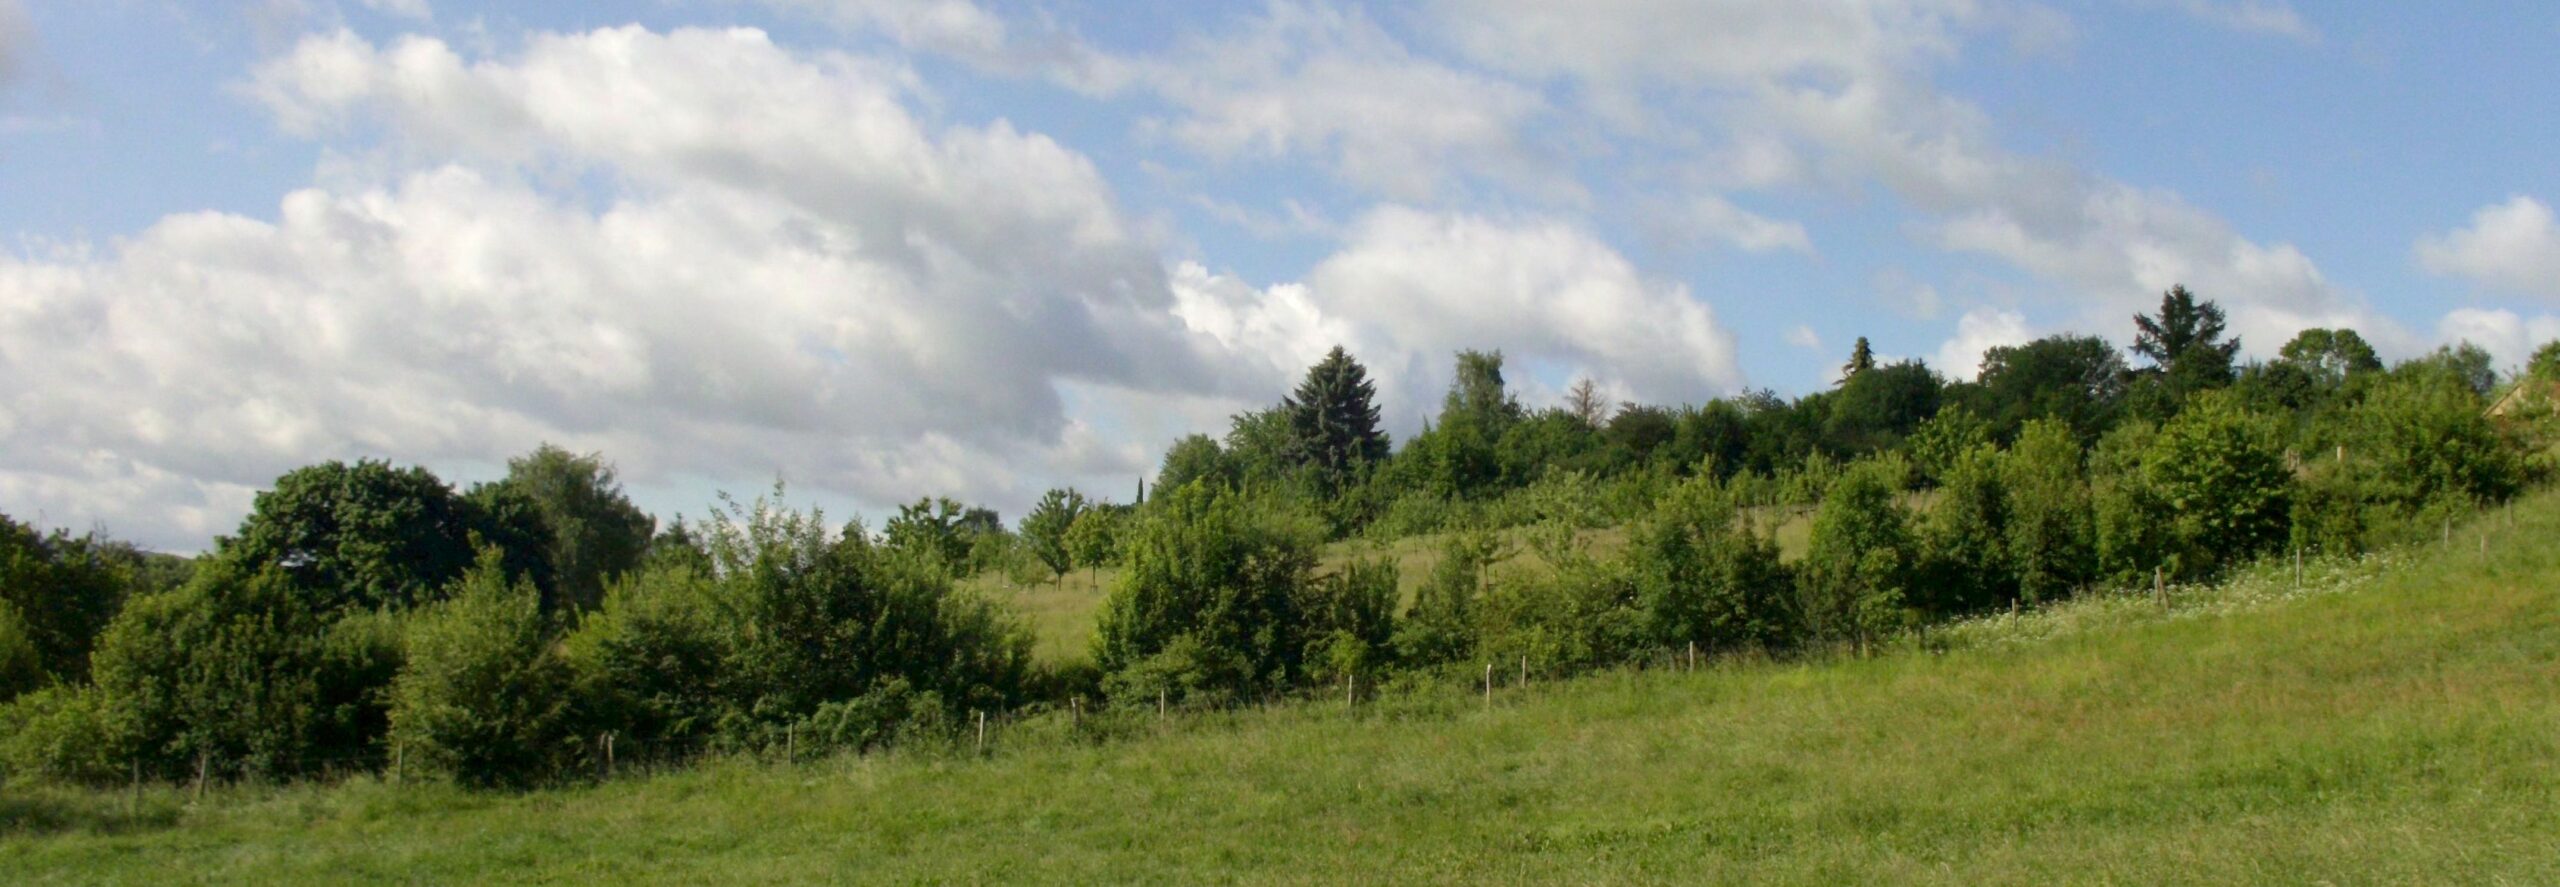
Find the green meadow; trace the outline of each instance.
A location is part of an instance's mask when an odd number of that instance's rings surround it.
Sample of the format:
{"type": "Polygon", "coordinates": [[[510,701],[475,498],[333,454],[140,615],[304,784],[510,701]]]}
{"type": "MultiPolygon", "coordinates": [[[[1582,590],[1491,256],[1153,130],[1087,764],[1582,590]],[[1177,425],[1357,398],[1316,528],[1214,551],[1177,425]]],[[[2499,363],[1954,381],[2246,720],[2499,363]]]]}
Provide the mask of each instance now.
{"type": "Polygon", "coordinates": [[[337,783],[121,791],[14,787],[0,802],[0,883],[632,882],[1251,882],[2332,883],[2553,883],[2560,878],[2560,552],[2560,495],[2544,492],[2450,529],[2451,540],[2348,561],[2258,564],[2217,585],[2091,595],[2052,607],[1943,625],[1865,657],[1619,670],[1524,686],[1502,673],[1491,695],[1456,676],[1236,711],[1035,715],[947,745],[796,762],[739,757],[566,788],[507,794],[359,777],[337,783]]]}

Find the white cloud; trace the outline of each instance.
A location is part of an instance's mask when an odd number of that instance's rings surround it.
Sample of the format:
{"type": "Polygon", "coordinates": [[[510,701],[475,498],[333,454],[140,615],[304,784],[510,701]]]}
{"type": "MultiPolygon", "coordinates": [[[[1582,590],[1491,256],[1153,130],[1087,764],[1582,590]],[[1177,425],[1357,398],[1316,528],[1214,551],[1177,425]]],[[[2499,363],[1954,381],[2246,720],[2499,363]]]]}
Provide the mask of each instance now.
{"type": "Polygon", "coordinates": [[[1177,312],[1187,324],[1234,348],[1262,342],[1265,371],[1294,374],[1333,344],[1342,343],[1370,368],[1392,426],[1412,427],[1429,411],[1449,382],[1454,352],[1468,348],[1503,350],[1515,381],[1532,401],[1543,395],[1524,370],[1536,364],[1576,369],[1614,391],[1652,402],[1692,402],[1736,389],[1742,384],[1731,334],[1680,284],[1648,277],[1591,233],[1552,219],[1487,217],[1390,206],[1373,211],[1351,225],[1346,243],[1299,282],[1260,289],[1189,265],[1176,274],[1177,312]]]}
{"type": "Polygon", "coordinates": [[[1821,352],[1825,350],[1821,337],[1808,325],[1800,324],[1788,331],[1784,338],[1788,344],[1815,352],[1821,352]]]}
{"type": "Polygon", "coordinates": [[[1984,353],[1994,347],[2019,345],[2034,340],[2034,334],[2021,313],[1981,305],[1969,310],[1958,320],[1956,334],[1939,348],[1932,365],[1950,379],[1964,381],[1974,380],[1979,374],[1984,353]]]}
{"type": "MultiPolygon", "coordinates": [[[[2213,25],[2241,32],[2286,38],[2308,43],[2318,41],[2319,34],[2284,0],[2175,0],[2173,5],[2178,11],[2213,25]]],[[[2158,5],[2162,0],[2149,0],[2158,5]]]]}
{"type": "Polygon", "coordinates": [[[2521,368],[2541,344],[2560,339],[2560,317],[2542,315],[2526,318],[2511,311],[2469,308],[2450,311],[2438,324],[2438,339],[2447,344],[2466,341],[2479,345],[2490,353],[2501,369],[2521,368]]]}
{"type": "Polygon", "coordinates": [[[1787,251],[1811,255],[1814,251],[1810,236],[1800,222],[1775,220],[1746,210],[1719,196],[1710,194],[1697,197],[1688,202],[1684,228],[1698,235],[1752,253],[1787,251]]]}
{"type": "Polygon", "coordinates": [[[1076,469],[1124,477],[1148,466],[1064,408],[1062,386],[1218,398],[1277,389],[1277,379],[1181,324],[1156,248],[1132,232],[1091,163],[1045,138],[999,124],[930,129],[905,110],[893,72],[855,58],[794,55],[752,31],[654,33],[631,28],[532,38],[516,58],[467,60],[439,41],[412,38],[379,47],[346,35],[313,38],[257,72],[248,88],[296,132],[378,138],[377,158],[282,198],[274,221],[217,213],[176,214],[109,248],[0,260],[0,374],[29,382],[0,395],[0,499],[68,521],[98,519],[154,544],[191,546],[238,514],[244,491],[311,460],[374,454],[438,464],[490,464],[545,439],[608,452],[637,484],[677,476],[790,480],[876,504],[934,491],[1013,505],[1076,469]],[[606,194],[542,184],[602,177],[606,194]]]}
{"type": "Polygon", "coordinates": [[[2432,273],[2465,277],[2485,286],[2535,296],[2560,300],[2560,228],[2550,207],[2531,197],[2517,196],[2504,203],[2482,208],[2473,215],[2470,226],[2422,238],[2415,247],[2420,264],[2432,273]]]}

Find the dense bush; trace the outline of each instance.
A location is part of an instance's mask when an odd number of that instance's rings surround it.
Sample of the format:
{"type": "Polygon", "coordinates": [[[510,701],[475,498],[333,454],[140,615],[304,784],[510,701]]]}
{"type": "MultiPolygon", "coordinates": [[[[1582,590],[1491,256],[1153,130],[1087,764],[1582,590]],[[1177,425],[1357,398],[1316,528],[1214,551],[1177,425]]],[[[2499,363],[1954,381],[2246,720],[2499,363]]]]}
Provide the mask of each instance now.
{"type": "Polygon", "coordinates": [[[495,556],[486,556],[443,601],[411,616],[406,631],[406,661],[391,689],[390,740],[421,771],[480,786],[529,784],[555,774],[577,751],[570,720],[570,670],[552,640],[537,592],[526,582],[509,582],[495,556]]]}
{"type": "Polygon", "coordinates": [[[1184,696],[1208,689],[1227,696],[1250,696],[1284,687],[1296,677],[1305,641],[1300,597],[1313,569],[1319,533],[1304,517],[1254,508],[1242,496],[1197,482],[1159,494],[1155,512],[1130,529],[1124,542],[1125,570],[1103,605],[1096,629],[1094,660],[1107,674],[1143,670],[1157,689],[1184,696]]]}
{"type": "Polygon", "coordinates": [[[2029,603],[2064,597],[2093,578],[2098,566],[2096,519],[2079,443],[2072,428],[2057,420],[2034,420],[2025,424],[2003,462],[2003,482],[2008,495],[2007,557],[2015,571],[2019,597],[2029,603]]]}
{"type": "Polygon", "coordinates": [[[1708,652],[1776,646],[1792,635],[1784,604],[1789,581],[1773,539],[1756,534],[1733,501],[1710,475],[1684,481],[1665,496],[1651,516],[1633,526],[1626,556],[1636,588],[1637,605],[1643,613],[1645,642],[1660,649],[1675,650],[1694,644],[1708,652]]]}
{"type": "Polygon", "coordinates": [[[1864,461],[1849,467],[1832,487],[1815,518],[1808,553],[1798,573],[1796,610],[1810,641],[1849,645],[1862,649],[1908,622],[1918,557],[1909,519],[1895,497],[1895,468],[1879,461],[1864,461]]]}

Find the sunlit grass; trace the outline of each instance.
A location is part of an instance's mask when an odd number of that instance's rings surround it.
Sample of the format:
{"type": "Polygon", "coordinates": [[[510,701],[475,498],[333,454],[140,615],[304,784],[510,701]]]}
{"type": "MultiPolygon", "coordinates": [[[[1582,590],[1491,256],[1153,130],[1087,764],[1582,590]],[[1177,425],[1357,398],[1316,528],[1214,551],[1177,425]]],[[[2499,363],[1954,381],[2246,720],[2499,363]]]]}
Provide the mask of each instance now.
{"type": "Polygon", "coordinates": [[[13,793],[4,812],[16,830],[0,841],[0,882],[662,881],[1261,882],[2325,883],[2560,883],[2560,604],[2560,501],[2546,493],[2517,513],[2456,529],[2456,542],[2360,560],[2308,564],[2298,587],[2289,564],[2265,564],[2219,586],[2173,588],[2167,608],[2142,588],[1948,626],[1863,660],[1723,663],[1697,671],[1625,671],[1499,690],[1489,707],[1476,689],[1431,682],[1346,705],[1338,698],[1226,713],[1120,713],[1115,740],[1077,739],[1057,715],[1000,728],[983,760],[966,747],[787,764],[733,758],[682,771],[517,796],[362,780],[334,786],[217,789],[199,806],[182,790],[13,793]]]}

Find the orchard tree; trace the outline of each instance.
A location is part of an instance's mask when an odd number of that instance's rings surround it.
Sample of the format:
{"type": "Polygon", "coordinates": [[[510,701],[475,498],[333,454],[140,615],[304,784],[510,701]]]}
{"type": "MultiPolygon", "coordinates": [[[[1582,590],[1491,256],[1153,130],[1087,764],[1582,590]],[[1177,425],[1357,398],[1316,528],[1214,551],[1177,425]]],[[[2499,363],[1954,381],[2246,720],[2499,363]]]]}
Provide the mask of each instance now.
{"type": "Polygon", "coordinates": [[[1082,494],[1072,488],[1048,490],[1023,519],[1020,526],[1021,534],[1035,556],[1055,575],[1062,575],[1079,563],[1070,542],[1070,530],[1090,508],[1082,494]]]}
{"type": "Polygon", "coordinates": [[[2163,523],[2168,531],[2166,552],[2171,573],[2199,577],[2277,546],[2287,538],[2292,475],[2286,466],[2278,430],[2272,418],[2250,412],[2226,392],[2203,396],[2162,427],[2142,459],[2141,478],[2158,510],[2150,519],[2163,523]]]}

